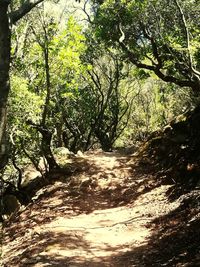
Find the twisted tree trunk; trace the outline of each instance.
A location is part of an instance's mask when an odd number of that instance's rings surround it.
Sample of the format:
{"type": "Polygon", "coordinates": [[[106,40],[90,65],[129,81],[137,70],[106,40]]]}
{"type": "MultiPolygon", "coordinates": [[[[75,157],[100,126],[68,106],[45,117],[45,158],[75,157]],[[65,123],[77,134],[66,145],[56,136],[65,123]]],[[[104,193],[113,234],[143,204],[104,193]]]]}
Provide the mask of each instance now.
{"type": "Polygon", "coordinates": [[[8,9],[9,1],[4,0],[0,0],[0,170],[4,167],[7,162],[8,157],[6,139],[6,129],[7,107],[7,102],[8,96],[10,89],[9,73],[10,65],[10,53],[11,41],[11,37],[8,18],[8,9]]]}

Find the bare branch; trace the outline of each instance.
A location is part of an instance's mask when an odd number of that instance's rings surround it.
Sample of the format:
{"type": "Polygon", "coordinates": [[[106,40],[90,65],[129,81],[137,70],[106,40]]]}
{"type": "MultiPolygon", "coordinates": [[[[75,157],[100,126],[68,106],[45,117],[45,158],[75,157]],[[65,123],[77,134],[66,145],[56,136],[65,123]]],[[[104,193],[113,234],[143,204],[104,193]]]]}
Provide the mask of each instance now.
{"type": "Polygon", "coordinates": [[[82,9],[82,10],[85,14],[87,16],[87,20],[91,25],[92,23],[92,21],[90,15],[87,11],[87,5],[89,1],[87,0],[85,0],[84,5],[82,9]]]}

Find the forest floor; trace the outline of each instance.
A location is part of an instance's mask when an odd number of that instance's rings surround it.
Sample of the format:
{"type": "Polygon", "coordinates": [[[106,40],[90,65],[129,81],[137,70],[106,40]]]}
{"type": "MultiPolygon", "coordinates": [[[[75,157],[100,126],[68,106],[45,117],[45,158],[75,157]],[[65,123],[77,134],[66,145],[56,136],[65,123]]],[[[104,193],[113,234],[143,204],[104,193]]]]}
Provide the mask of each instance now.
{"type": "Polygon", "coordinates": [[[200,266],[200,220],[199,205],[191,204],[190,198],[197,198],[195,194],[199,194],[199,190],[194,190],[170,199],[169,192],[173,192],[174,185],[165,184],[157,181],[154,174],[148,170],[148,166],[142,167],[137,164],[135,157],[118,152],[107,153],[99,151],[94,151],[73,159],[74,174],[70,176],[54,177],[54,181],[38,191],[33,201],[24,210],[19,212],[4,226],[3,253],[2,259],[4,267],[31,266],[39,267],[48,266],[90,267],[105,266],[115,267],[172,266],[200,266]]]}

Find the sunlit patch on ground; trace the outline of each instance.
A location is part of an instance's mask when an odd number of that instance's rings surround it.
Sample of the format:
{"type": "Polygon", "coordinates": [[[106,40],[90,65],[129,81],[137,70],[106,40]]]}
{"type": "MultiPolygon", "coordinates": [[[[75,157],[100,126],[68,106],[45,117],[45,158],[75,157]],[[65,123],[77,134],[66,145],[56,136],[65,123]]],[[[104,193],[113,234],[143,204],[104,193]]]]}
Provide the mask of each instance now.
{"type": "Polygon", "coordinates": [[[88,266],[92,267],[99,266],[112,266],[112,259],[130,251],[147,243],[152,234],[151,226],[149,226],[153,219],[166,214],[175,209],[180,205],[179,201],[169,203],[165,194],[170,186],[162,186],[146,191],[142,183],[142,178],[138,179],[136,184],[134,181],[137,177],[131,177],[130,167],[124,163],[124,159],[107,154],[96,154],[91,160],[93,168],[98,170],[81,173],[74,177],[74,194],[69,192],[68,184],[57,182],[53,186],[46,187],[45,191],[48,196],[42,197],[31,207],[21,214],[24,221],[20,222],[17,229],[10,227],[9,231],[13,231],[13,236],[9,233],[5,233],[4,255],[3,255],[5,266],[25,266],[29,265],[38,267],[47,266],[88,266]],[[119,194],[131,190],[128,204],[122,201],[123,205],[113,206],[113,194],[119,194]],[[89,180],[91,177],[97,181],[96,187],[92,187],[89,180]],[[81,186],[85,183],[86,187],[91,190],[83,192],[81,186]],[[134,202],[131,200],[135,193],[137,197],[134,202]],[[137,188],[131,188],[134,184],[134,182],[137,188]]]}
{"type": "Polygon", "coordinates": [[[151,234],[151,230],[145,226],[153,219],[156,218],[157,214],[162,215],[177,207],[180,203],[167,204],[165,193],[169,186],[163,186],[158,188],[149,193],[145,194],[137,200],[135,205],[131,207],[123,207],[97,211],[90,214],[82,214],[76,217],[66,218],[61,217],[44,226],[42,230],[44,232],[49,230],[55,233],[64,232],[76,237],[77,241],[77,245],[73,248],[68,242],[60,244],[56,243],[47,247],[45,252],[42,252],[42,255],[46,255],[53,254],[57,251],[59,255],[70,257],[74,257],[78,254],[86,259],[90,259],[94,257],[108,257],[116,255],[120,252],[125,252],[146,242],[151,234]],[[81,241],[79,244],[78,240],[83,240],[87,244],[87,248],[83,246],[81,241]]]}

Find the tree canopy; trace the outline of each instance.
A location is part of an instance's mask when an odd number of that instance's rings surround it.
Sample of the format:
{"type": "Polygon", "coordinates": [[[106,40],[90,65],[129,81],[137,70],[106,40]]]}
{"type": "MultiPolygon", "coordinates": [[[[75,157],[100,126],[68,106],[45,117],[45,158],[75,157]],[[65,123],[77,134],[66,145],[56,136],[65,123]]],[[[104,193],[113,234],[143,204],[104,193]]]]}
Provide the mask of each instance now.
{"type": "Polygon", "coordinates": [[[199,54],[199,38],[200,26],[199,22],[200,10],[200,5],[199,1],[190,1],[186,0],[182,1],[175,0],[169,1],[161,1],[157,0],[147,1],[122,1],[96,1],[97,5],[94,21],[94,26],[97,38],[104,40],[107,45],[114,46],[120,49],[126,58],[130,61],[137,67],[148,72],[153,72],[159,78],[166,82],[170,82],[182,87],[190,87],[194,92],[198,94],[200,89],[199,54]]]}
{"type": "MultiPolygon", "coordinates": [[[[1,74],[0,92],[1,100],[0,111],[1,162],[2,175],[8,180],[14,177],[15,184],[20,185],[21,172],[26,165],[32,164],[38,171],[42,157],[45,163],[46,171],[51,172],[60,171],[61,167],[57,161],[56,148],[64,147],[75,153],[101,147],[105,151],[111,151],[116,148],[135,144],[145,140],[152,132],[163,127],[178,115],[199,105],[198,95],[199,91],[199,3],[194,1],[158,1],[92,1],[90,13],[86,10],[87,0],[83,5],[83,21],[77,21],[76,16],[63,10],[59,15],[49,9],[39,1],[20,2],[16,1],[0,3],[4,9],[0,9],[1,14],[0,21],[0,49],[0,70],[1,74]]],[[[51,3],[52,7],[60,3],[51,3]]]]}

